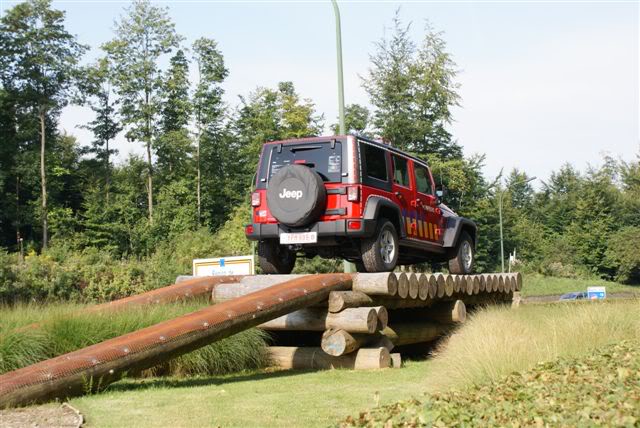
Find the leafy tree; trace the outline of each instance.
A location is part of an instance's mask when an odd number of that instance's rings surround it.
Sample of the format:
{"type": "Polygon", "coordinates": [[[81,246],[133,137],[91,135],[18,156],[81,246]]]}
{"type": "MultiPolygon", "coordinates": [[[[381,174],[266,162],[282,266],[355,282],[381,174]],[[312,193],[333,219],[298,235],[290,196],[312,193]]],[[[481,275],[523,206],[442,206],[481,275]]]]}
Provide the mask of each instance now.
{"type": "MultiPolygon", "coordinates": [[[[228,74],[222,54],[214,40],[206,38],[201,38],[195,41],[193,48],[198,74],[198,81],[193,98],[193,107],[197,132],[196,139],[196,190],[197,218],[198,224],[202,224],[202,203],[203,167],[201,163],[202,153],[208,161],[204,166],[206,189],[213,201],[219,200],[221,186],[215,186],[215,180],[223,177],[223,171],[231,167],[230,158],[223,156],[230,153],[227,146],[225,151],[223,123],[225,106],[222,100],[223,91],[221,84],[228,74]]],[[[214,204],[208,204],[212,209],[214,204]]]]}
{"type": "MultiPolygon", "coordinates": [[[[345,107],[345,122],[346,132],[352,134],[363,136],[369,136],[368,128],[370,119],[370,111],[365,107],[358,104],[350,104],[345,107]]],[[[339,135],[339,124],[337,123],[331,126],[332,131],[335,135],[339,135]]]]}
{"type": "Polygon", "coordinates": [[[623,283],[636,284],[640,284],[640,253],[637,248],[640,241],[640,227],[630,226],[621,229],[610,236],[608,240],[608,245],[606,251],[606,256],[608,263],[616,270],[615,279],[623,283]]]}
{"type": "Polygon", "coordinates": [[[149,221],[153,222],[153,148],[154,138],[157,134],[157,124],[159,112],[161,108],[160,90],[162,81],[162,75],[159,63],[161,57],[179,45],[181,37],[176,34],[175,27],[168,16],[167,9],[154,6],[149,0],[137,0],[116,25],[116,38],[102,46],[114,66],[114,74],[117,92],[120,97],[120,110],[128,139],[143,142],[146,148],[147,162],[146,192],[148,196],[147,204],[149,221]]]}
{"type": "Polygon", "coordinates": [[[64,12],[52,9],[50,0],[29,0],[10,8],[0,20],[0,64],[3,86],[17,95],[21,107],[37,118],[39,124],[40,152],[41,215],[42,223],[42,245],[46,250],[48,243],[48,219],[46,157],[47,137],[52,131],[47,131],[48,121],[52,121],[68,101],[75,82],[75,72],[79,60],[87,48],[77,42],[75,37],[64,29],[64,12]]]}
{"type": "Polygon", "coordinates": [[[107,58],[101,58],[91,66],[87,67],[84,74],[85,78],[81,83],[80,89],[84,97],[84,101],[92,110],[95,114],[95,119],[82,127],[91,131],[94,137],[88,152],[94,154],[97,160],[102,166],[104,173],[105,195],[106,203],[109,204],[109,193],[111,169],[110,156],[118,152],[109,147],[110,142],[122,131],[122,127],[117,116],[117,107],[118,101],[113,99],[112,87],[113,83],[112,67],[107,58]]]}
{"type": "Polygon", "coordinates": [[[296,92],[292,82],[280,82],[277,90],[265,88],[259,88],[250,94],[248,98],[240,97],[241,104],[234,125],[234,133],[240,144],[241,152],[242,184],[245,189],[249,187],[251,178],[255,172],[256,166],[263,143],[269,141],[318,135],[323,131],[323,116],[316,113],[315,106],[310,99],[301,99],[296,92]]]}
{"type": "Polygon", "coordinates": [[[443,159],[454,159],[462,157],[462,149],[452,138],[446,127],[452,120],[451,108],[459,105],[458,84],[455,83],[456,67],[450,55],[446,51],[446,44],[440,32],[435,32],[427,23],[423,41],[418,47],[410,38],[409,33],[410,25],[403,25],[398,10],[393,20],[392,34],[390,38],[385,37],[376,44],[376,51],[370,56],[371,66],[362,81],[374,107],[373,123],[381,137],[399,147],[422,156],[434,154],[443,159]]]}

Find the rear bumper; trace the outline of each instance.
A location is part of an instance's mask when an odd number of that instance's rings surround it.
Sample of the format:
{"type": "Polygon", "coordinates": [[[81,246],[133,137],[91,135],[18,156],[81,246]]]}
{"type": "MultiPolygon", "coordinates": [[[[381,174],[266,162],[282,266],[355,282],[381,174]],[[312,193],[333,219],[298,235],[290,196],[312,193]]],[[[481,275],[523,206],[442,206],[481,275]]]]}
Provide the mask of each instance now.
{"type": "Polygon", "coordinates": [[[279,238],[281,233],[310,232],[316,232],[319,238],[328,237],[346,237],[355,238],[370,237],[375,233],[376,221],[371,219],[354,219],[350,220],[338,220],[322,222],[318,222],[305,227],[294,228],[284,225],[276,223],[268,224],[256,223],[252,223],[253,231],[248,234],[245,227],[245,233],[248,239],[256,241],[279,238]],[[359,229],[348,228],[348,222],[359,221],[361,225],[359,229]]]}

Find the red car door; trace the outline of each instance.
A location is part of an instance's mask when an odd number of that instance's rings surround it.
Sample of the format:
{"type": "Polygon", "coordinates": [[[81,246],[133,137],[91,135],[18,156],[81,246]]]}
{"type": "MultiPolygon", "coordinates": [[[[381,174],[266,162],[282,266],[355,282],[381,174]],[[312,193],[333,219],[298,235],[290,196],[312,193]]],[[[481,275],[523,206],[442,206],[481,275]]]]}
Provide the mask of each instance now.
{"type": "Polygon", "coordinates": [[[442,243],[443,231],[443,219],[440,208],[437,207],[437,197],[435,196],[433,179],[429,170],[426,166],[413,162],[413,178],[415,183],[416,195],[414,203],[417,207],[420,219],[418,227],[418,234],[420,239],[427,241],[438,243],[442,243]]]}
{"type": "Polygon", "coordinates": [[[410,171],[410,160],[400,155],[392,154],[393,180],[392,190],[397,202],[401,208],[404,225],[406,231],[407,237],[413,238],[417,238],[417,223],[416,225],[417,213],[416,208],[413,203],[415,196],[414,192],[411,186],[410,171]]]}

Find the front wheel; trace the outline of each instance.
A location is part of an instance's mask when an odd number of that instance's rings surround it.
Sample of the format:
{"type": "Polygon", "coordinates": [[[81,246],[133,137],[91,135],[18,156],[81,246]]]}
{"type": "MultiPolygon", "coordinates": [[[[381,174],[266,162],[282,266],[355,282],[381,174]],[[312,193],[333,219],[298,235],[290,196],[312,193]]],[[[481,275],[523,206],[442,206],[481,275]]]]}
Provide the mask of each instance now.
{"type": "Polygon", "coordinates": [[[384,272],[392,271],[396,266],[399,254],[399,240],[394,224],[383,218],[379,223],[375,234],[370,238],[363,239],[361,245],[362,261],[362,265],[367,272],[384,272]]]}
{"type": "Polygon", "coordinates": [[[258,248],[259,264],[264,274],[290,274],[294,267],[296,259],[296,254],[287,247],[281,245],[275,240],[259,241],[258,248]]]}
{"type": "Polygon", "coordinates": [[[475,252],[472,238],[470,236],[467,232],[462,231],[459,237],[455,252],[449,260],[448,263],[450,273],[455,274],[471,274],[473,270],[475,259],[475,252]]]}

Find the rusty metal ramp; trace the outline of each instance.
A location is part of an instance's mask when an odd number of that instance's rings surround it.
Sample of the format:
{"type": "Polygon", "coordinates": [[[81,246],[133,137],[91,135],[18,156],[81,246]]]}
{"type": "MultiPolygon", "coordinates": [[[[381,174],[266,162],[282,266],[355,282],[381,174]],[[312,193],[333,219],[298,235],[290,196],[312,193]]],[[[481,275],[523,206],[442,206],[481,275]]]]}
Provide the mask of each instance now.
{"type": "Polygon", "coordinates": [[[298,278],[140,330],[5,374],[0,376],[0,408],[19,406],[77,395],[101,388],[120,379],[127,373],[143,370],[267,321],[326,300],[331,291],[351,289],[352,274],[324,274],[298,278]]]}

